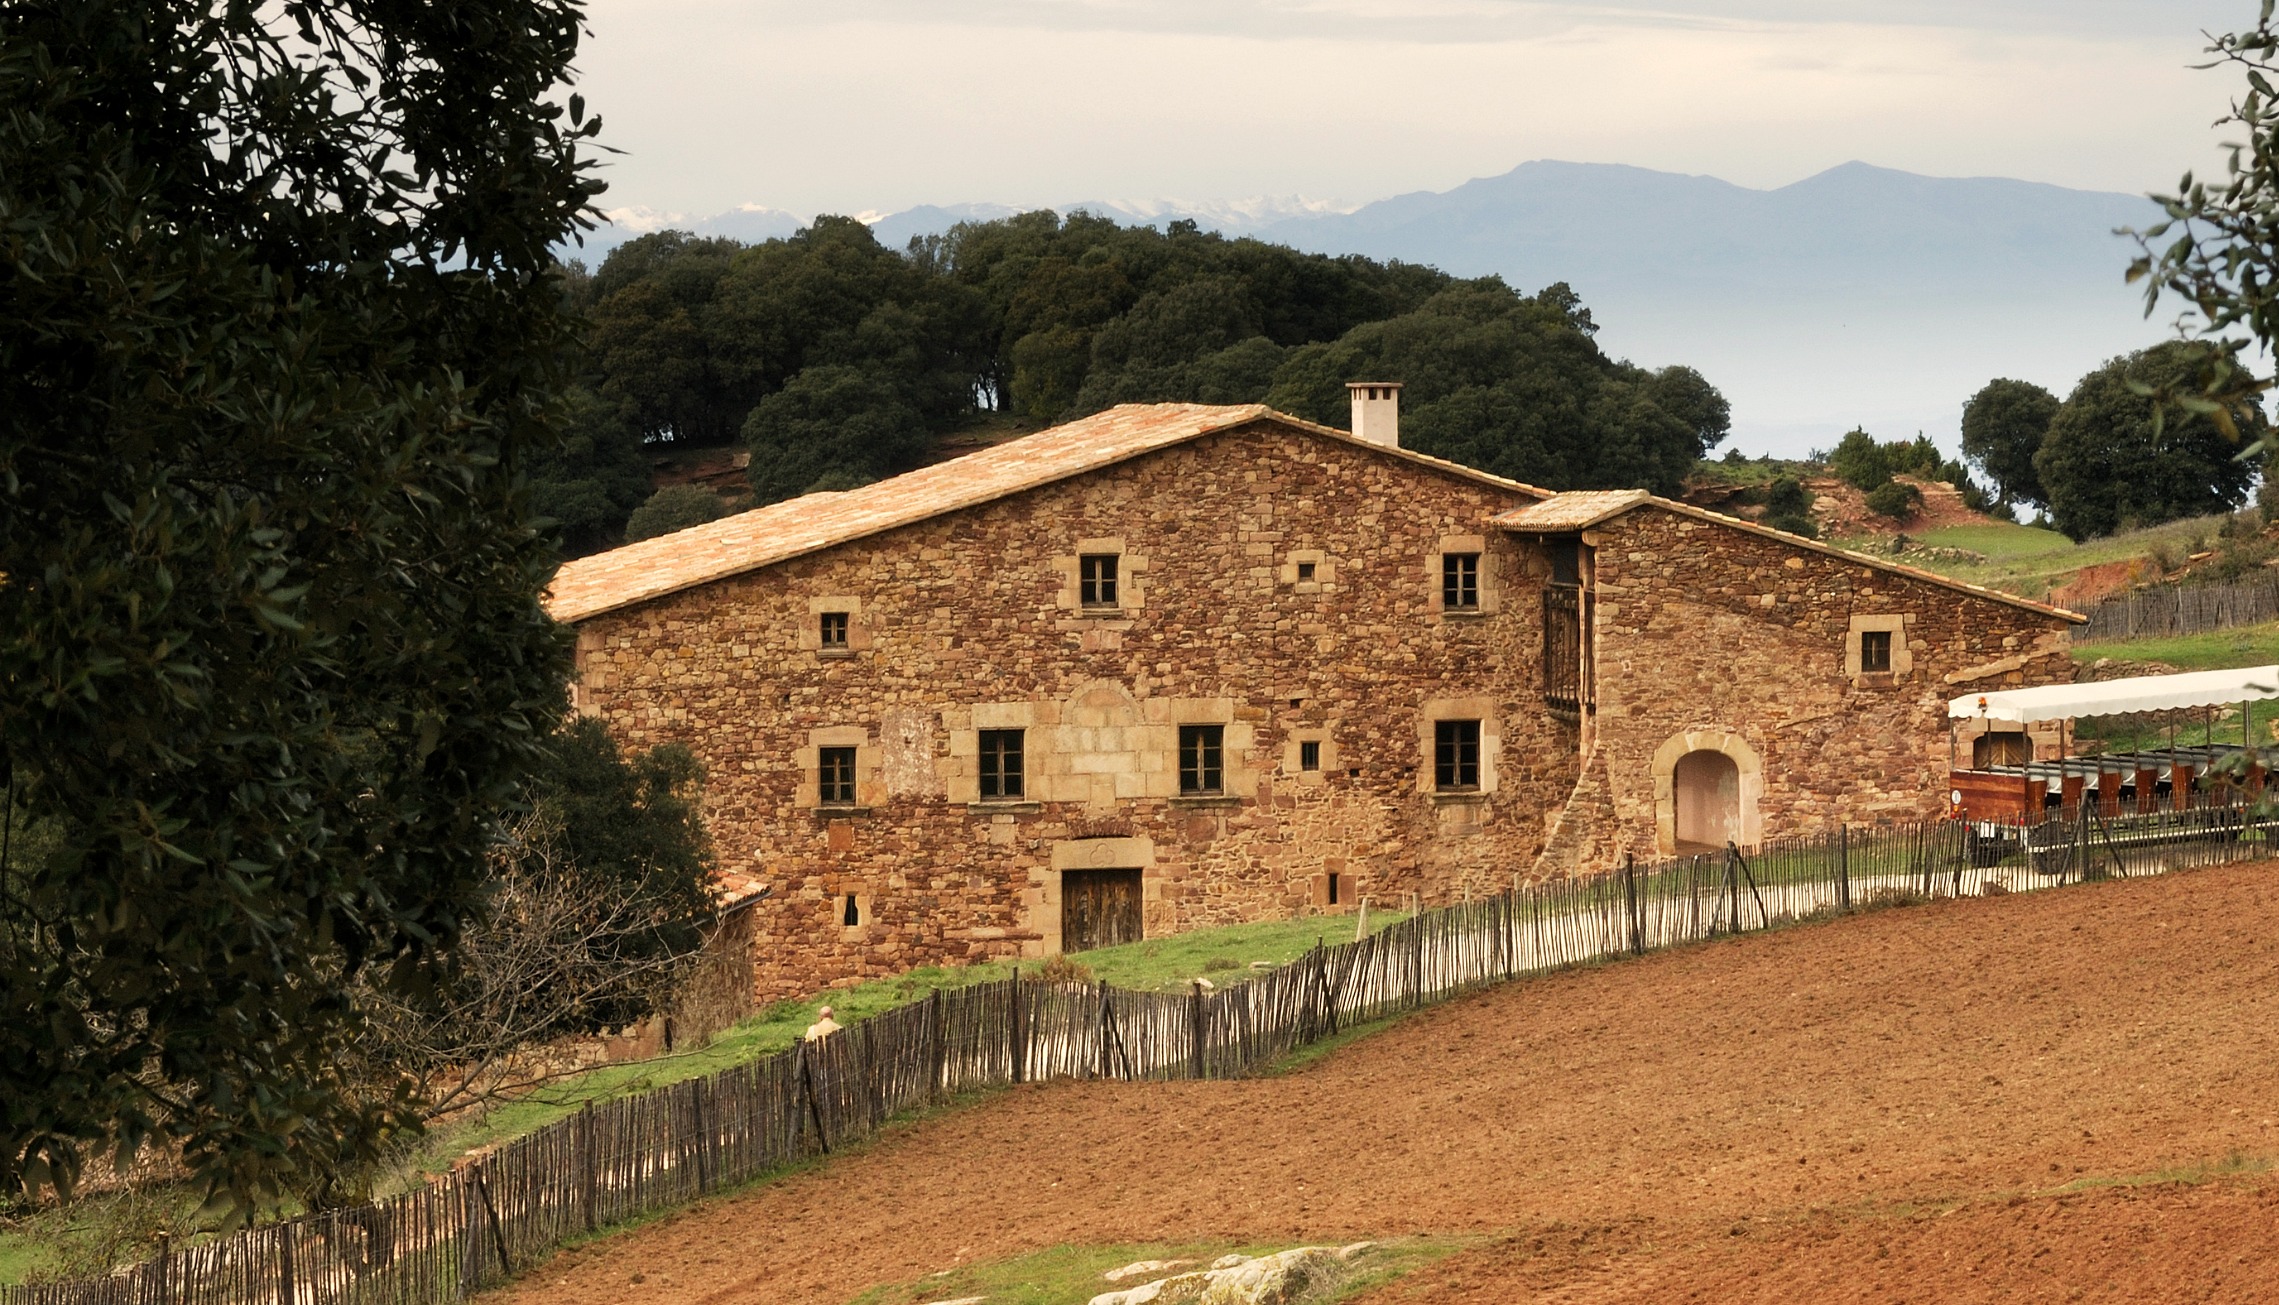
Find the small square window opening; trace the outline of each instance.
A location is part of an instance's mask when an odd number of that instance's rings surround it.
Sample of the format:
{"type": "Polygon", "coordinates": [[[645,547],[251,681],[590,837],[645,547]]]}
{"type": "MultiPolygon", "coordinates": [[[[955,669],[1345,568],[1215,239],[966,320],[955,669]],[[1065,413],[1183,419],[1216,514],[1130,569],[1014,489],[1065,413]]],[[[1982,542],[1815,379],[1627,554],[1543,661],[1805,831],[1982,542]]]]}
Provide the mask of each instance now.
{"type": "Polygon", "coordinates": [[[1080,556],[1080,601],[1085,608],[1114,608],[1120,605],[1118,572],[1119,557],[1114,554],[1088,554],[1080,556]]]}
{"type": "Polygon", "coordinates": [[[1444,720],[1435,723],[1435,788],[1443,792],[1477,791],[1480,783],[1480,722],[1476,720],[1444,720]]]}
{"type": "Polygon", "coordinates": [[[1296,563],[1296,578],[1301,583],[1314,581],[1316,576],[1316,563],[1308,561],[1296,563]]]}
{"type": "Polygon", "coordinates": [[[1479,606],[1479,569],[1480,555],[1476,553],[1450,553],[1442,555],[1442,604],[1445,611],[1477,610],[1479,606]]]}
{"type": "Polygon", "coordinates": [[[849,647],[849,614],[845,612],[824,612],[819,615],[819,639],[821,648],[829,650],[842,650],[849,647]]]}
{"type": "Polygon", "coordinates": [[[1223,784],[1223,725],[1181,725],[1178,735],[1180,792],[1187,795],[1207,795],[1221,793],[1223,784]]]}
{"type": "Polygon", "coordinates": [[[1024,731],[1018,728],[979,731],[979,795],[984,800],[1020,799],[1024,794],[1024,731]]]}
{"type": "Polygon", "coordinates": [[[1314,772],[1321,770],[1321,742],[1314,740],[1300,741],[1299,750],[1299,762],[1301,771],[1314,772]]]}
{"type": "Polygon", "coordinates": [[[819,748],[818,801],[823,805],[851,806],[856,802],[855,772],[856,748],[849,746],[819,748]]]}
{"type": "Polygon", "coordinates": [[[1890,673],[1892,669],[1892,631],[1862,631],[1860,638],[1860,669],[1863,674],[1881,674],[1890,673]]]}

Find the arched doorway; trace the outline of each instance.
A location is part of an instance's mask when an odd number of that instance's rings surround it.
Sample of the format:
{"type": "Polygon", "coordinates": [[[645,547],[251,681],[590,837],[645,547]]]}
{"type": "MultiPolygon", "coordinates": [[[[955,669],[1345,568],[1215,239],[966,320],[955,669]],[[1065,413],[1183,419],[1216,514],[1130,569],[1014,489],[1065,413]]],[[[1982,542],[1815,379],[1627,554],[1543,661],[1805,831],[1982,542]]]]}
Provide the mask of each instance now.
{"type": "Polygon", "coordinates": [[[1672,771],[1676,851],[1682,854],[1722,849],[1728,841],[1741,840],[1741,779],[1739,765],[1723,751],[1700,749],[1681,755],[1672,771]]]}
{"type": "Polygon", "coordinates": [[[1664,854],[1722,849],[1727,840],[1749,849],[1763,838],[1760,808],[1764,793],[1764,767],[1757,751],[1739,732],[1707,726],[1671,736],[1655,752],[1651,765],[1654,798],[1655,846],[1664,854]]]}

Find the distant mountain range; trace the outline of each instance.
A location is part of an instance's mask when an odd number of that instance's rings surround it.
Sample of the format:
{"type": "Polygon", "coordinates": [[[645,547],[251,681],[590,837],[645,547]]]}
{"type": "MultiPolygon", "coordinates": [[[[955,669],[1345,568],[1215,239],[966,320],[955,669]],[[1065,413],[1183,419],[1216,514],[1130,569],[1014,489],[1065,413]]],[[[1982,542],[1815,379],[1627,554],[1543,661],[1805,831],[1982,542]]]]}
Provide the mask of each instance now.
{"type": "MultiPolygon", "coordinates": [[[[2112,232],[2160,219],[2146,198],[1995,178],[1937,179],[1852,162],[1776,190],[1753,190],[1716,179],[1621,166],[1540,161],[1441,192],[1416,192],[1352,208],[1305,200],[1094,202],[1061,206],[1157,225],[1184,218],[1231,235],[1251,235],[1309,250],[1423,262],[1460,275],[1498,275],[1525,291],[1566,280],[1591,308],[1607,351],[1649,365],[1689,363],[1720,385],[1734,405],[1735,443],[1751,453],[1801,454],[1860,424],[1887,440],[1922,431],[1955,448],[1963,400],[1996,375],[2033,380],[2061,394],[2104,358],[2163,338],[2122,276],[2135,246],[2112,232]]],[[[792,213],[751,206],[690,224],[636,212],[588,241],[586,259],[641,230],[671,225],[753,241],[792,233],[803,223],[792,213]]],[[[864,216],[887,244],[1018,210],[970,203],[864,216]]]]}

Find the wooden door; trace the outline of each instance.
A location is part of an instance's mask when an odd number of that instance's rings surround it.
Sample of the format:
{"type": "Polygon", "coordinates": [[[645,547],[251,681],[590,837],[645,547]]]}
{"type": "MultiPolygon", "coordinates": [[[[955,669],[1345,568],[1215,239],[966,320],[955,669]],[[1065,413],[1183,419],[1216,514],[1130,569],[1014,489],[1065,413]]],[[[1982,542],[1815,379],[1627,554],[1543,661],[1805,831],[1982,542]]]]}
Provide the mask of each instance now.
{"type": "Polygon", "coordinates": [[[1137,869],[1099,869],[1062,871],[1062,950],[1071,953],[1140,940],[1142,936],[1141,871],[1137,869]]]}

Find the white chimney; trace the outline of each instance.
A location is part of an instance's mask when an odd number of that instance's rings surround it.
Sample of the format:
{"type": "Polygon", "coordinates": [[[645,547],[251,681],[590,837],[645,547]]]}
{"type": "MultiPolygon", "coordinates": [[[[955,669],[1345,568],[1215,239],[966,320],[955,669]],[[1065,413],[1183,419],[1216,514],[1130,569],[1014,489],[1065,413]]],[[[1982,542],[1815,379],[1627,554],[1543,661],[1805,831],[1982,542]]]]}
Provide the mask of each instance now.
{"type": "Polygon", "coordinates": [[[1352,404],[1351,433],[1360,439],[1387,447],[1399,448],[1398,429],[1400,383],[1383,382],[1349,382],[1347,386],[1352,404]]]}

